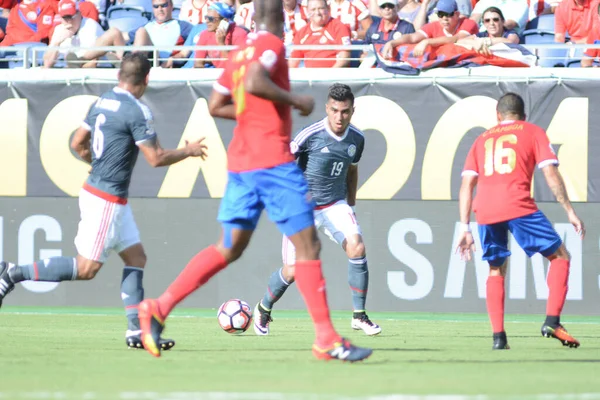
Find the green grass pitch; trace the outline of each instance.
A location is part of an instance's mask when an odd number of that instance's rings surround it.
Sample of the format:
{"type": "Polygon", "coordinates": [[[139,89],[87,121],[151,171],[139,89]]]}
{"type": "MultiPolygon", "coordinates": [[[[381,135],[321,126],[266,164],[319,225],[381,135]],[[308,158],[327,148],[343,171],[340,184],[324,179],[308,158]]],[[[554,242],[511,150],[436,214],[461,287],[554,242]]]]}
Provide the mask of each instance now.
{"type": "Polygon", "coordinates": [[[251,330],[240,336],[229,335],[218,327],[215,310],[178,310],[169,318],[165,335],[178,341],[176,347],[157,360],[144,351],[127,349],[124,341],[125,319],[120,309],[46,308],[5,307],[0,314],[0,399],[111,399],[304,400],[343,400],[358,399],[381,400],[446,399],[450,400],[523,399],[600,399],[600,317],[563,317],[564,324],[583,345],[578,349],[564,348],[558,341],[541,337],[539,331],[543,316],[507,316],[507,331],[512,349],[508,351],[492,351],[489,324],[485,315],[472,314],[375,313],[369,316],[383,327],[382,335],[367,338],[362,332],[352,331],[348,313],[333,312],[334,322],[341,333],[359,345],[373,347],[374,355],[363,363],[347,364],[314,360],[309,350],[314,336],[312,326],[305,312],[274,311],[271,336],[258,338],[251,330]]]}

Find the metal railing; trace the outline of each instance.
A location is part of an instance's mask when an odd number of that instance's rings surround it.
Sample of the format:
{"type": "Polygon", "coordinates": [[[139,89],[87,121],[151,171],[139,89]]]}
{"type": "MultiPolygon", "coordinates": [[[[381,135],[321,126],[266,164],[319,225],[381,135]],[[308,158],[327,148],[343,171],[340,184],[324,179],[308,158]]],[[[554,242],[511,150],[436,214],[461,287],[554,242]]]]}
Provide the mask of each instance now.
{"type": "MultiPolygon", "coordinates": [[[[35,45],[28,47],[6,47],[1,51],[18,53],[14,56],[0,58],[0,61],[21,62],[24,68],[36,68],[42,65],[43,54],[49,51],[57,51],[61,53],[95,50],[108,52],[127,51],[142,51],[151,53],[152,62],[154,67],[159,67],[162,62],[167,60],[172,52],[190,51],[190,56],[181,61],[196,60],[193,52],[200,50],[211,51],[234,50],[236,46],[115,46],[93,47],[73,47],[69,48],[53,46],[40,46],[35,45]],[[165,58],[164,52],[168,54],[165,58]]],[[[600,45],[570,44],[548,43],[550,44],[522,44],[531,52],[542,59],[555,59],[559,61],[576,61],[582,59],[585,49],[600,49],[600,45]],[[555,50],[557,49],[568,50],[564,56],[544,54],[546,50],[555,50]]],[[[288,49],[288,56],[294,49],[305,50],[344,50],[364,52],[373,54],[373,45],[290,45],[288,49]]],[[[363,57],[348,57],[347,60],[354,61],[360,61],[363,57]]],[[[104,64],[115,63],[115,61],[99,60],[104,64]]],[[[206,60],[223,60],[223,58],[202,58],[206,60]]]]}

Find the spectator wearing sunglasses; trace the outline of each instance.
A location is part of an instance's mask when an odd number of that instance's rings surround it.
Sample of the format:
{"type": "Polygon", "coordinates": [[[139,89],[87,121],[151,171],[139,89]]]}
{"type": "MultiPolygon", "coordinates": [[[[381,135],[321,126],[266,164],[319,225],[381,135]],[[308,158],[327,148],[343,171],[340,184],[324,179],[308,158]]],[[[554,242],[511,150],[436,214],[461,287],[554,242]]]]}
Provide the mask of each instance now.
{"type": "Polygon", "coordinates": [[[380,9],[381,20],[373,22],[367,31],[365,41],[368,44],[372,44],[378,53],[386,43],[391,40],[400,38],[404,35],[411,34],[415,32],[413,25],[409,22],[400,18],[398,14],[398,0],[378,0],[378,4],[380,9]]]}
{"type": "Polygon", "coordinates": [[[518,44],[520,40],[516,31],[504,28],[504,17],[501,10],[496,7],[490,7],[484,11],[482,19],[487,31],[477,33],[477,34],[458,41],[457,44],[467,48],[475,50],[483,54],[491,54],[489,47],[499,43],[509,43],[518,44]]]}
{"type": "MultiPolygon", "coordinates": [[[[239,46],[245,43],[248,32],[243,28],[237,25],[232,21],[235,15],[233,8],[223,3],[218,2],[210,5],[205,20],[207,29],[200,34],[197,44],[199,46],[239,46]]],[[[195,52],[195,67],[198,68],[212,67],[221,68],[225,66],[229,50],[199,50],[195,52]]]]}
{"type": "Polygon", "coordinates": [[[475,22],[480,25],[480,30],[485,32],[486,26],[482,22],[483,11],[493,7],[500,9],[505,17],[504,25],[505,29],[511,29],[517,31],[518,34],[524,29],[528,19],[529,9],[526,0],[480,0],[475,6],[470,18],[475,22]]]}
{"type": "Polygon", "coordinates": [[[438,17],[437,21],[431,22],[425,25],[415,33],[404,35],[397,39],[387,42],[381,52],[382,56],[386,58],[391,58],[395,47],[405,44],[416,44],[412,52],[414,56],[419,57],[423,55],[428,45],[435,47],[450,43],[455,43],[459,40],[475,34],[479,31],[477,24],[473,21],[464,17],[461,17],[455,0],[439,0],[435,9],[438,17]]]}

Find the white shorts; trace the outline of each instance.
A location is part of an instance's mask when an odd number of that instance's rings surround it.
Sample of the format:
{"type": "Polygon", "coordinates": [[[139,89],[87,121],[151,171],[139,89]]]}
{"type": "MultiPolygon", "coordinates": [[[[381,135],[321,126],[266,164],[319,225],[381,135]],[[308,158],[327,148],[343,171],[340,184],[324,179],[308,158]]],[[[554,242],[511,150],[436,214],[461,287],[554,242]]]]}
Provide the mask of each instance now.
{"type": "MultiPolygon", "coordinates": [[[[325,208],[314,211],[315,224],[317,229],[323,232],[333,241],[341,245],[347,237],[354,235],[362,235],[361,231],[352,208],[347,204],[346,200],[341,200],[325,208]]],[[[288,237],[284,235],[282,242],[282,258],[284,264],[291,265],[295,265],[295,249],[288,237]]]]}
{"type": "Polygon", "coordinates": [[[106,200],[82,189],[79,196],[79,203],[81,218],[78,228],[78,232],[74,242],[79,255],[88,259],[104,263],[108,257],[110,251],[113,250],[118,253],[140,242],[140,236],[129,204],[120,204],[106,200]]]}

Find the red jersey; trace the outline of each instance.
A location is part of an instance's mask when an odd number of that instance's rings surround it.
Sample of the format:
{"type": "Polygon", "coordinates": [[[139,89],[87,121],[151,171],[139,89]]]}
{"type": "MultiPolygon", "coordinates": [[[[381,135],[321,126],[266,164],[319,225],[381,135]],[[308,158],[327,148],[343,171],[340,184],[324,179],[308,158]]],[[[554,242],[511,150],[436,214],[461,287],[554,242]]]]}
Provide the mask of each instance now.
{"type": "Polygon", "coordinates": [[[545,131],[536,125],[523,121],[506,121],[488,130],[478,137],[468,153],[462,175],[478,175],[477,191],[473,208],[476,214],[476,219],[479,224],[492,224],[509,220],[533,213],[538,210],[534,200],[531,196],[531,182],[536,165],[540,168],[553,164],[558,166],[558,159],[551,147],[545,131]]]}
{"type": "MultiPolygon", "coordinates": [[[[310,23],[300,30],[294,36],[293,43],[297,45],[351,45],[350,38],[351,33],[349,27],[336,19],[331,18],[324,27],[317,29],[313,29],[310,23]]],[[[331,68],[337,61],[336,57],[339,50],[293,50],[291,54],[291,58],[295,58],[304,59],[304,66],[308,68],[331,68]]]]}
{"type": "Polygon", "coordinates": [[[290,148],[292,122],[290,106],[251,95],[244,90],[245,73],[250,64],[259,62],[269,74],[272,81],[283,90],[290,91],[289,71],[282,39],[268,32],[249,33],[246,42],[237,50],[230,52],[224,71],[214,86],[215,90],[222,94],[231,95],[236,111],[237,124],[234,130],[233,137],[228,149],[228,171],[239,172],[269,168],[294,161],[290,148]]]}
{"type": "MultiPolygon", "coordinates": [[[[232,22],[230,24],[225,37],[225,45],[231,45],[240,46],[244,44],[248,33],[245,29],[238,26],[232,22]]],[[[195,54],[195,59],[210,59],[209,61],[217,68],[223,68],[226,62],[225,58],[221,59],[221,50],[198,50],[195,54]]],[[[210,46],[208,45],[217,46],[216,33],[204,29],[200,34],[197,44],[199,46],[210,46]]]]}
{"type": "Polygon", "coordinates": [[[9,46],[20,43],[29,42],[47,42],[49,37],[49,32],[53,22],[54,10],[53,6],[54,0],[45,1],[41,0],[31,2],[27,4],[23,2],[12,8],[9,15],[6,30],[6,35],[0,46],[9,46]]]}
{"type": "Polygon", "coordinates": [[[478,24],[468,18],[460,17],[457,25],[454,32],[449,32],[441,25],[440,21],[436,21],[423,25],[419,32],[426,36],[426,38],[449,37],[454,36],[461,32],[467,33],[469,36],[477,34],[479,30],[478,24]]]}

